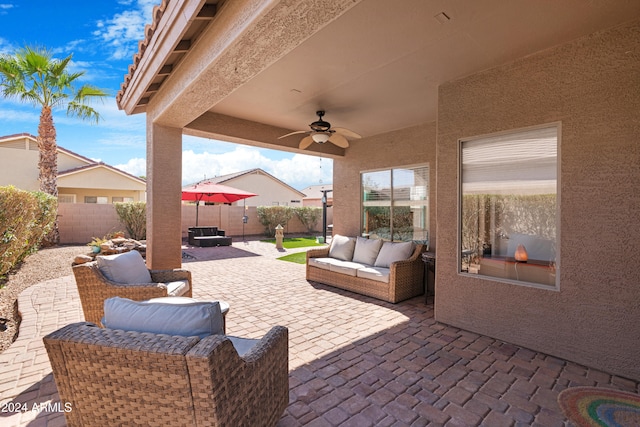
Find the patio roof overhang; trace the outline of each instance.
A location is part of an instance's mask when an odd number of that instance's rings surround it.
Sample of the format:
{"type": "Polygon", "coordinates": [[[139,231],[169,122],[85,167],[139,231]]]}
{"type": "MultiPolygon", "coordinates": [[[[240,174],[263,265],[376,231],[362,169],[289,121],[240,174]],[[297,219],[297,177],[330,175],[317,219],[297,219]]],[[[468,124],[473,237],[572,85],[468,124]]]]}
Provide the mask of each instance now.
{"type": "MultiPolygon", "coordinates": [[[[569,0],[554,2],[487,0],[481,2],[420,0],[393,2],[378,0],[301,0],[293,4],[276,0],[199,0],[181,1],[165,0],[154,12],[154,19],[117,97],[118,105],[129,114],[146,112],[152,122],[180,129],[187,134],[289,151],[298,151],[299,137],[277,138],[293,130],[304,130],[320,108],[328,111],[325,118],[334,125],[349,128],[367,137],[436,120],[439,85],[495,66],[629,20],[640,13],[640,2],[620,2],[569,0]]],[[[344,150],[331,144],[314,144],[306,151],[332,157],[344,155],[344,150]]]]}

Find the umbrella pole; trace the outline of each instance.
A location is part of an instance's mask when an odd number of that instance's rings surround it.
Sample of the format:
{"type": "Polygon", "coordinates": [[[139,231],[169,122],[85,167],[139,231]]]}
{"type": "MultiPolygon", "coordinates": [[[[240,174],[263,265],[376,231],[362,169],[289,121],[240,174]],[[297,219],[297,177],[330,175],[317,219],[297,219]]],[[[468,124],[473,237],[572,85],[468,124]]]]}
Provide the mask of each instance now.
{"type": "Polygon", "coordinates": [[[198,219],[199,205],[199,201],[196,201],[196,228],[198,225],[198,219]]]}

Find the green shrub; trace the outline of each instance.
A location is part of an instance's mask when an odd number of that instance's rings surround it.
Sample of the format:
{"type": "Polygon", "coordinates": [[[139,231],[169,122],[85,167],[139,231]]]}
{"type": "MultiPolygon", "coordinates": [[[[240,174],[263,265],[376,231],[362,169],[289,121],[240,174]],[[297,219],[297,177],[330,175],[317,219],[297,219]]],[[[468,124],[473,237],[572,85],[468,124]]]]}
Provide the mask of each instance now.
{"type": "Polygon", "coordinates": [[[125,227],[130,237],[136,240],[142,240],[146,239],[146,202],[118,202],[114,204],[115,208],[121,222],[125,227]]]}
{"type": "Polygon", "coordinates": [[[0,277],[2,277],[28,255],[36,251],[46,235],[51,231],[57,216],[57,198],[42,192],[30,192],[17,189],[11,185],[7,187],[0,187],[0,277]]]}
{"type": "Polygon", "coordinates": [[[309,233],[313,232],[318,222],[322,215],[322,208],[316,207],[296,207],[292,208],[294,214],[307,229],[309,233]]]}
{"type": "Polygon", "coordinates": [[[266,235],[271,237],[275,236],[275,227],[280,223],[284,228],[293,215],[292,208],[285,206],[257,206],[257,212],[258,218],[260,222],[265,228],[266,235]]]}

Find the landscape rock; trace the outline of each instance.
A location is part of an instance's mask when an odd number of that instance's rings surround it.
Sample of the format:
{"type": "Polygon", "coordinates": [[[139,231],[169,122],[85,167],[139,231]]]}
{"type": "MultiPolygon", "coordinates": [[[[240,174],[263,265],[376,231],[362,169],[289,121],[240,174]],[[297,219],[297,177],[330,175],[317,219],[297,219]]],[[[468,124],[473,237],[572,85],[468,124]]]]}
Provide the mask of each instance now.
{"type": "Polygon", "coordinates": [[[73,262],[75,263],[73,264],[84,264],[84,263],[92,261],[94,259],[90,256],[86,255],[76,255],[73,262]]]}

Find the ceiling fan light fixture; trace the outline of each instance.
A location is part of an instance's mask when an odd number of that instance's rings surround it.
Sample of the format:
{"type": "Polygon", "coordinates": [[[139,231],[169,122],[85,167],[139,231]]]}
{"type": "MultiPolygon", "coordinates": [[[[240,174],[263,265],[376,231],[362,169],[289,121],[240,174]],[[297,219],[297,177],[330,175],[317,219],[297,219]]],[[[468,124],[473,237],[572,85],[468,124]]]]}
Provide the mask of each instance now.
{"type": "Polygon", "coordinates": [[[319,143],[326,143],[329,139],[331,135],[329,132],[316,132],[311,135],[314,142],[319,143]]]}

